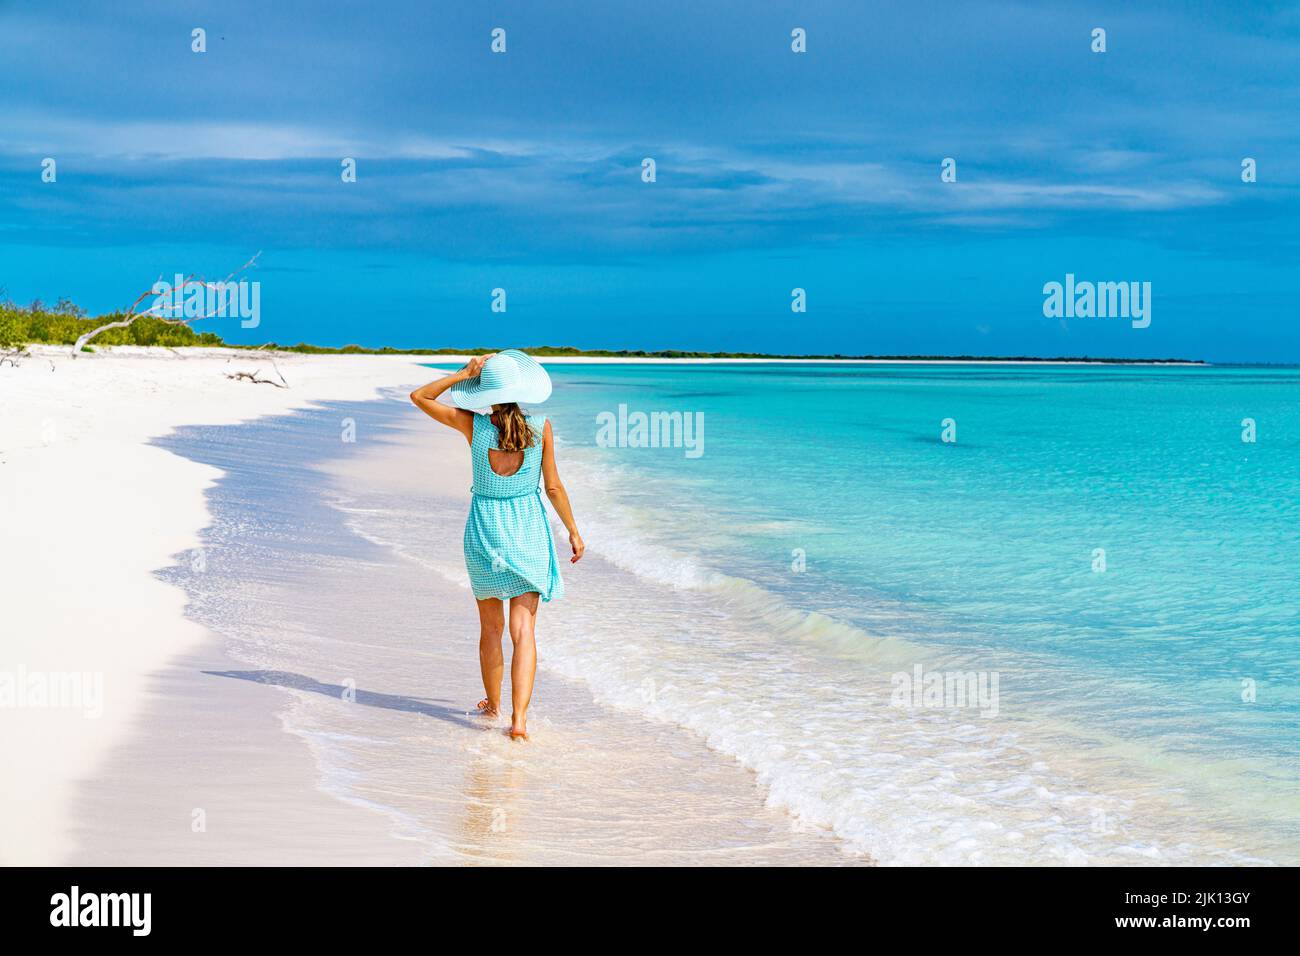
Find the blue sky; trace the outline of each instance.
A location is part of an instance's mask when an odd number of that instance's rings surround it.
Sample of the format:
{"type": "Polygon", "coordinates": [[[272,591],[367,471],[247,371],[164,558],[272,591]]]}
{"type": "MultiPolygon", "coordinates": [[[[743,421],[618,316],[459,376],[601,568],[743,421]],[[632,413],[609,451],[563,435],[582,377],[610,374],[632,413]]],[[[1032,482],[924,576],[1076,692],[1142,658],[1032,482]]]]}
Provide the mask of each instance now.
{"type": "Polygon", "coordinates": [[[138,1],[129,6],[0,1],[0,284],[19,302],[68,296],[98,313],[126,305],[162,274],[224,275],[261,249],[262,323],[252,331],[226,319],[204,324],[231,341],[412,346],[562,345],[792,352],[1180,356],[1226,361],[1300,361],[1295,285],[1300,273],[1300,6],[1264,3],[1013,3],[527,2],[342,4],[138,1]],[[1082,279],[1152,282],[1152,326],[1137,330],[1121,319],[1045,319],[1042,286],[1070,272],[1082,279]],[[791,288],[807,289],[808,313],[790,312],[791,288]],[[357,158],[358,182],[340,181],[341,158],[357,158]],[[207,29],[208,53],[191,53],[191,29],[207,29]],[[958,182],[940,182],[942,158],[957,159],[958,182]],[[492,288],[507,289],[508,312],[490,312],[492,288]],[[807,54],[790,51],[792,28],[807,29],[807,54]],[[507,30],[507,53],[489,51],[491,29],[507,30]],[[1242,158],[1258,161],[1258,183],[1241,182],[1242,158]],[[1090,52],[1092,28],[1107,29],[1107,52],[1090,52]],[[57,159],[58,182],[41,182],[42,158],[57,159]],[[657,160],[657,182],[641,182],[642,158],[657,160]]]}

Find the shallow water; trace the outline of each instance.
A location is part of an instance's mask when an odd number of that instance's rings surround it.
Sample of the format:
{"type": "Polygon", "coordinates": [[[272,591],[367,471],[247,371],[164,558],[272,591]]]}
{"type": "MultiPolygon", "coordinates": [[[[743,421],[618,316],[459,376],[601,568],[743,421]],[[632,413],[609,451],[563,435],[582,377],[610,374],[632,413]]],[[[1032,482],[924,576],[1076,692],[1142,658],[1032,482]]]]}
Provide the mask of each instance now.
{"type": "Polygon", "coordinates": [[[885,863],[1295,863],[1300,861],[1300,698],[1294,683],[1300,656],[1300,372],[1288,369],[749,365],[552,366],[556,395],[546,406],[562,445],[561,461],[590,550],[609,566],[573,576],[569,599],[551,610],[545,657],[620,708],[689,728],[758,773],[774,801],[885,863]],[[598,446],[601,413],[620,407],[704,416],[703,450],[598,446]],[[895,692],[916,668],[997,683],[996,707],[895,692]],[[1257,441],[1241,441],[1246,418],[1256,421],[1257,441]]]}

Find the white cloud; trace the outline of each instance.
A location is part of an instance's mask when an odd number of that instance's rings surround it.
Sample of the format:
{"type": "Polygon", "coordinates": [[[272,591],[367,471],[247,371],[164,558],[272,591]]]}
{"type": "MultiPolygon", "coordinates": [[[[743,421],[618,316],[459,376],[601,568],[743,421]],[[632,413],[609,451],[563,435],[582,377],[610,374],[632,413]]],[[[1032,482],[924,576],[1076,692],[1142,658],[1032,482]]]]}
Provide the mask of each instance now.
{"type": "MultiPolygon", "coordinates": [[[[346,136],[332,131],[303,126],[197,119],[174,121],[105,121],[19,114],[0,119],[0,123],[7,131],[7,152],[39,152],[45,155],[73,155],[101,158],[188,160],[196,159],[277,160],[353,156],[411,159],[450,159],[470,156],[470,148],[449,141],[419,136],[376,137],[369,134],[346,136]]],[[[475,148],[493,148],[478,143],[475,148]]],[[[493,144],[502,149],[511,144],[493,144]]]]}

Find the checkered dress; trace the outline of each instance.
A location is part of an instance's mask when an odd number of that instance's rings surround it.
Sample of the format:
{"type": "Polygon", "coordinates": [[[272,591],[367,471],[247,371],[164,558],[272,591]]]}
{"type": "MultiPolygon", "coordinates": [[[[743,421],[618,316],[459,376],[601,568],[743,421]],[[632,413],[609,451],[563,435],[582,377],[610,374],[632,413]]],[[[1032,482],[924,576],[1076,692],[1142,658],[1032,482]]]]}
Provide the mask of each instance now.
{"type": "Polygon", "coordinates": [[[536,443],[524,451],[524,462],[515,474],[503,477],[491,469],[488,450],[498,449],[498,434],[488,415],[475,414],[471,447],[473,471],[472,499],[463,539],[465,559],[475,599],[498,598],[505,600],[529,592],[538,592],[544,602],[558,599],[564,592],[548,517],[541,499],[539,483],[545,417],[526,417],[536,436],[536,443]]]}

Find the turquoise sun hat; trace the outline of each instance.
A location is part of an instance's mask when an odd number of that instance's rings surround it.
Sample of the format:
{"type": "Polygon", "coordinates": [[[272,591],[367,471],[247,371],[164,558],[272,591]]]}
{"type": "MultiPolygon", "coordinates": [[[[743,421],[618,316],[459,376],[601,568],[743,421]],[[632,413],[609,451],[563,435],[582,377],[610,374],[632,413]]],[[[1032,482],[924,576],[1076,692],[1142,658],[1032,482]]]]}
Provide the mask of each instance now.
{"type": "Polygon", "coordinates": [[[470,410],[482,410],[496,404],[517,403],[535,404],[543,402],[552,394],[552,382],[544,368],[532,358],[519,350],[509,349],[498,353],[485,362],[478,377],[456,383],[449,391],[451,403],[460,408],[470,410]]]}

